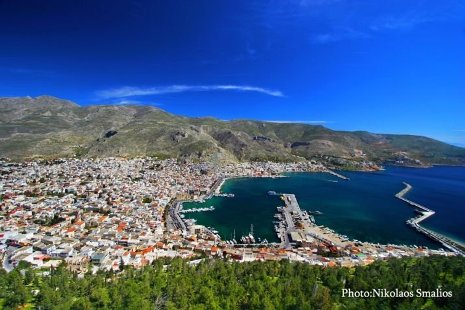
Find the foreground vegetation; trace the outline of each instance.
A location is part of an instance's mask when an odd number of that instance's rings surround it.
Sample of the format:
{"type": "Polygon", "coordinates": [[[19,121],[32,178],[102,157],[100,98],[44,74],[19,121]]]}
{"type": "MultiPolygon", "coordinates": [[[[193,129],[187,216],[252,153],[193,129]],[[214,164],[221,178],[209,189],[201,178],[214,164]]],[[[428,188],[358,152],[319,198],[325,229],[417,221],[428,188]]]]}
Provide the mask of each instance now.
{"type": "Polygon", "coordinates": [[[158,260],[154,265],[141,270],[126,269],[123,274],[100,273],[79,279],[62,267],[52,271],[49,275],[44,275],[23,265],[8,274],[2,270],[0,274],[0,307],[7,309],[27,308],[46,309],[261,309],[436,309],[465,309],[465,259],[457,257],[431,257],[427,258],[409,258],[380,261],[366,267],[349,268],[326,268],[284,261],[278,262],[230,263],[218,260],[205,260],[193,268],[186,262],[177,258],[171,261],[158,260]],[[375,288],[384,288],[388,290],[414,291],[418,289],[433,291],[439,288],[444,291],[452,291],[452,297],[448,298],[342,298],[341,293],[343,288],[355,290],[371,290],[375,288]]]}

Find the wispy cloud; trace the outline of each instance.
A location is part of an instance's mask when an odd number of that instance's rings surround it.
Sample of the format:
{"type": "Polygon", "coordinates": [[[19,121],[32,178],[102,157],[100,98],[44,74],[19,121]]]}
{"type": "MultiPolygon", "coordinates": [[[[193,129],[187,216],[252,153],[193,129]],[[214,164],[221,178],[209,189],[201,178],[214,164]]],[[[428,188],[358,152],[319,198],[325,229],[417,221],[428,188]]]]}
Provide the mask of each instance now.
{"type": "Polygon", "coordinates": [[[137,104],[142,104],[142,102],[137,100],[133,100],[123,99],[122,100],[118,100],[111,103],[117,105],[130,105],[134,104],[139,105],[137,104]]]}
{"type": "Polygon", "coordinates": [[[112,104],[117,105],[147,105],[160,106],[163,104],[157,103],[150,103],[142,101],[136,100],[126,99],[122,98],[124,99],[115,100],[117,101],[112,102],[112,104]]]}
{"type": "Polygon", "coordinates": [[[137,96],[157,95],[173,93],[194,92],[217,91],[229,91],[252,92],[260,93],[276,97],[284,97],[284,95],[281,91],[268,89],[260,87],[243,85],[173,85],[169,86],[158,86],[145,88],[141,87],[131,87],[127,86],[119,88],[104,90],[97,92],[98,96],[105,99],[114,98],[121,98],[137,96]]]}
{"type": "Polygon", "coordinates": [[[324,124],[333,123],[332,121],[318,120],[264,120],[265,122],[276,123],[293,123],[310,124],[324,124]]]}
{"type": "Polygon", "coordinates": [[[295,29],[307,29],[311,44],[329,44],[342,41],[375,38],[385,32],[408,31],[429,23],[450,22],[461,22],[465,17],[465,5],[463,0],[450,0],[436,1],[432,0],[420,1],[399,1],[405,3],[396,10],[396,5],[381,2],[338,0],[270,0],[265,4],[257,5],[256,7],[263,24],[267,29],[271,29],[275,33],[282,29],[287,30],[291,27],[295,29]]]}
{"type": "Polygon", "coordinates": [[[100,100],[94,104],[101,105],[109,105],[107,104],[126,106],[124,105],[137,106],[137,105],[150,106],[159,107],[163,105],[162,103],[155,102],[143,100],[136,100],[128,98],[101,98],[104,100],[100,100]]]}
{"type": "Polygon", "coordinates": [[[395,17],[385,17],[379,20],[373,22],[369,27],[369,29],[375,32],[382,31],[406,30],[411,29],[416,26],[422,24],[442,20],[437,16],[399,16],[395,17]]]}
{"type": "Polygon", "coordinates": [[[352,29],[348,28],[343,30],[336,30],[332,32],[323,33],[317,34],[312,36],[312,42],[318,44],[326,44],[341,41],[355,39],[361,39],[370,38],[371,36],[370,34],[352,29]]]}
{"type": "Polygon", "coordinates": [[[415,27],[425,24],[435,22],[453,22],[457,21],[462,22],[465,17],[465,6],[462,0],[446,0],[444,1],[435,1],[431,3],[424,2],[420,2],[415,6],[405,12],[394,15],[381,15],[371,21],[369,29],[376,32],[381,31],[409,30],[415,27]]]}

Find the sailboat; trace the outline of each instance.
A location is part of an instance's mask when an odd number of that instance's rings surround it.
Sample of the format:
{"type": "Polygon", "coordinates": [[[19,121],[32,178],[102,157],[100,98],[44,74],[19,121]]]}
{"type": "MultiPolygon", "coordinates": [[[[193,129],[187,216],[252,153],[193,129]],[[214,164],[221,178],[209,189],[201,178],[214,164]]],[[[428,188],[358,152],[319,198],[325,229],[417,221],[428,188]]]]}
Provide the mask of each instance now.
{"type": "Polygon", "coordinates": [[[250,241],[250,243],[255,243],[255,239],[253,235],[253,224],[251,224],[251,229],[249,233],[248,237],[250,241]]]}

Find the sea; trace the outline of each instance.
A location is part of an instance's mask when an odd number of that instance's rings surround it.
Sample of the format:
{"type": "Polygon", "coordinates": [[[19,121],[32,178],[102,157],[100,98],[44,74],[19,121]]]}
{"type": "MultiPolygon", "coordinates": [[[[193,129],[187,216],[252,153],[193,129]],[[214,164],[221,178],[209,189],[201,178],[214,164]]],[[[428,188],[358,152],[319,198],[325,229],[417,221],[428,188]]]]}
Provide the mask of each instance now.
{"type": "Polygon", "coordinates": [[[269,191],[295,194],[300,207],[308,211],[320,211],[321,215],[314,215],[316,224],[325,226],[352,239],[376,243],[425,246],[431,248],[440,248],[441,245],[415,230],[406,224],[406,220],[417,215],[414,208],[394,196],[405,187],[403,181],[408,183],[414,187],[405,197],[435,211],[436,214],[424,221],[422,225],[455,240],[465,243],[465,167],[437,166],[429,168],[411,168],[390,166],[381,171],[369,172],[338,171],[351,179],[343,180],[327,173],[288,173],[276,178],[234,178],[226,180],[221,189],[222,193],[233,193],[235,197],[213,197],[203,202],[187,202],[183,204],[184,209],[214,206],[215,211],[185,213],[186,218],[195,218],[199,224],[216,229],[224,240],[237,239],[253,230],[254,237],[271,242],[279,242],[274,229],[276,207],[283,205],[278,195],[269,195],[269,191]]]}

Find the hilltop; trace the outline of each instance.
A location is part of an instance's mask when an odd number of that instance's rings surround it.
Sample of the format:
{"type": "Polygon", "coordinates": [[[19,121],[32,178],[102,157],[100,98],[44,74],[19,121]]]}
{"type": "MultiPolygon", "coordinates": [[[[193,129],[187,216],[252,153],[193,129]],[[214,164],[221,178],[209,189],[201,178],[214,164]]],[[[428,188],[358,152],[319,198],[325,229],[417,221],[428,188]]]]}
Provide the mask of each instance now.
{"type": "Polygon", "coordinates": [[[16,160],[23,160],[37,158],[78,157],[104,157],[115,156],[124,157],[147,156],[187,158],[195,160],[222,161],[299,161],[307,159],[319,159],[344,167],[356,166],[363,162],[371,161],[377,163],[389,162],[407,165],[453,164],[461,165],[465,164],[465,149],[447,144],[427,137],[407,135],[377,134],[361,131],[334,131],[319,125],[268,122],[249,120],[222,121],[214,118],[190,118],[172,114],[155,107],[139,105],[102,105],[82,107],[70,101],[48,96],[33,97],[0,98],[0,156],[16,160]]]}

